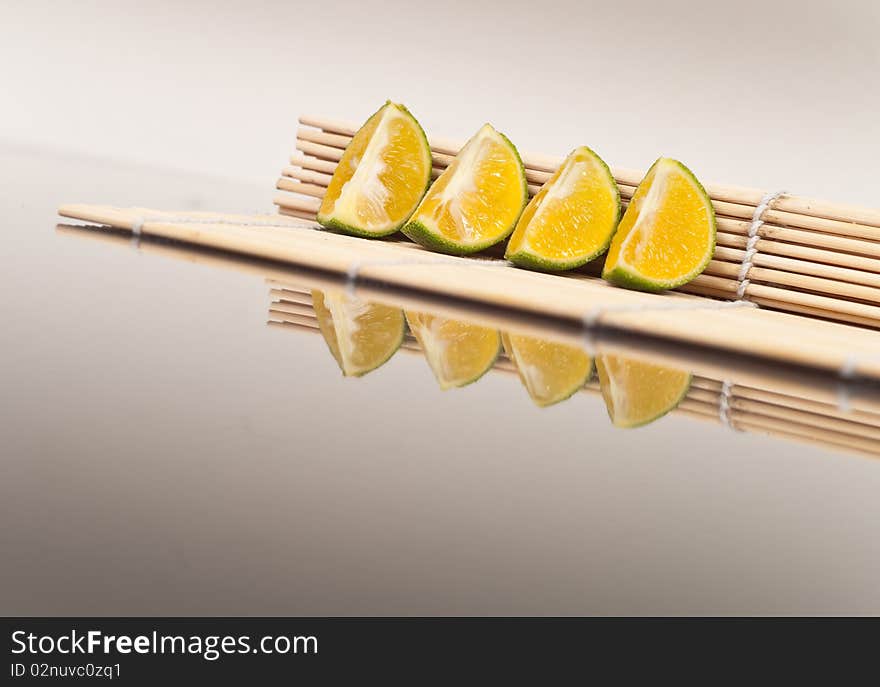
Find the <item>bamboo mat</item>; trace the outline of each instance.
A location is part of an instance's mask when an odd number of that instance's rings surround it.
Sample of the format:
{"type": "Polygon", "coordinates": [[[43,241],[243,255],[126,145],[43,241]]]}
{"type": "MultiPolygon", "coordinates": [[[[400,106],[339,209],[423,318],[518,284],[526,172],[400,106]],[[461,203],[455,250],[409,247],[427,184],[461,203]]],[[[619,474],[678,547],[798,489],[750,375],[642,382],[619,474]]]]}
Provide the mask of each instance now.
{"type": "MultiPolygon", "coordinates": [[[[718,231],[715,254],[701,275],[676,290],[722,300],[749,300],[767,308],[880,329],[880,210],[806,198],[781,191],[771,192],[725,184],[705,183],[715,210],[718,231]]],[[[339,160],[359,125],[323,116],[300,116],[296,139],[296,151],[276,182],[277,195],[274,200],[281,214],[315,220],[315,215],[339,160]]],[[[535,194],[561,163],[561,158],[538,154],[522,154],[530,196],[535,194]]],[[[463,142],[429,135],[434,178],[452,162],[463,142]]],[[[645,171],[611,167],[625,207],[645,171]]]]}
{"type": "Polygon", "coordinates": [[[549,275],[517,269],[498,259],[459,258],[430,253],[410,242],[367,240],[316,230],[315,223],[272,215],[230,215],[218,213],[174,213],[142,208],[117,208],[109,206],[67,205],[58,210],[62,216],[134,232],[139,236],[163,238],[325,273],[342,280],[353,293],[375,284],[412,293],[433,301],[471,304],[492,312],[556,324],[589,347],[599,335],[642,336],[655,338],[660,345],[706,347],[723,354],[739,354],[777,365],[811,368],[845,380],[880,381],[880,332],[679,293],[647,294],[619,289],[586,274],[549,275]]]}

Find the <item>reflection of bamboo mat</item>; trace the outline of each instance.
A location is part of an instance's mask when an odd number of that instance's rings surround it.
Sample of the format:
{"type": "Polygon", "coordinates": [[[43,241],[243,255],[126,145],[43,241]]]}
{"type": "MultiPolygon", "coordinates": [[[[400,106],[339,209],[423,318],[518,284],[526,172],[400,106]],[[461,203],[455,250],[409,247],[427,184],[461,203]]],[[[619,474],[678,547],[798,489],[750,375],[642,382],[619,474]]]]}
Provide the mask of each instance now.
{"type": "Polygon", "coordinates": [[[521,316],[556,322],[589,340],[601,331],[652,336],[671,344],[705,346],[726,352],[743,353],[772,362],[807,366],[844,376],[880,380],[880,334],[868,330],[748,307],[718,309],[721,302],[683,294],[647,294],[623,290],[582,275],[556,276],[512,268],[499,261],[436,255],[411,244],[364,240],[296,226],[296,221],[270,216],[235,216],[212,213],[167,213],[143,209],[123,209],[104,206],[66,206],[58,210],[62,215],[130,230],[137,229],[141,235],[177,240],[205,247],[273,261],[349,279],[349,288],[374,285],[411,292],[421,297],[477,305],[493,311],[514,312],[521,316]]]}
{"type": "MultiPolygon", "coordinates": [[[[875,457],[880,456],[880,413],[844,411],[831,404],[739,385],[732,386],[728,398],[729,407],[725,414],[721,409],[722,381],[695,375],[687,396],[674,412],[680,415],[720,423],[727,422],[732,428],[744,431],[762,433],[850,451],[875,457]]],[[[269,325],[315,332],[319,330],[309,291],[288,286],[283,289],[273,289],[271,294],[274,299],[269,310],[269,325]]],[[[518,374],[514,363],[502,352],[494,366],[495,371],[518,374]]],[[[408,332],[400,350],[421,355],[421,348],[413,336],[408,332]]],[[[584,392],[596,394],[600,391],[595,376],[583,388],[584,392]]]]}

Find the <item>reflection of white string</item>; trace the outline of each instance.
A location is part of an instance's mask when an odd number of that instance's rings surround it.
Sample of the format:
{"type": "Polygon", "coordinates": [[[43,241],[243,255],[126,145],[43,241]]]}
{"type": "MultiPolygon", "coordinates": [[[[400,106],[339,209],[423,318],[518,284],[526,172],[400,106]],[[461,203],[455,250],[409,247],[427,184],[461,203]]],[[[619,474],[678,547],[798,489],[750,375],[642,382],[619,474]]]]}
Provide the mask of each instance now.
{"type": "Polygon", "coordinates": [[[839,371],[839,380],[837,390],[837,395],[838,409],[845,414],[851,411],[851,383],[856,378],[858,361],[857,357],[853,354],[849,354],[844,361],[839,371]]]}
{"type": "Polygon", "coordinates": [[[786,193],[784,190],[765,194],[755,208],[747,234],[748,237],[744,256],[738,274],[738,286],[736,294],[738,300],[746,300],[746,291],[750,283],[749,275],[754,263],[754,258],[758,251],[757,244],[760,239],[758,232],[760,228],[764,223],[763,215],[778,198],[786,193]]]}
{"type": "Polygon", "coordinates": [[[719,310],[744,307],[758,307],[754,303],[747,301],[716,301],[707,299],[700,302],[694,301],[686,303],[681,302],[656,304],[645,304],[603,307],[597,306],[585,312],[582,318],[584,342],[588,353],[594,354],[596,349],[596,336],[601,326],[600,319],[607,314],[649,312],[707,310],[719,310]]]}
{"type": "Polygon", "coordinates": [[[724,380],[722,384],[719,400],[719,418],[724,425],[732,430],[739,431],[732,423],[731,410],[732,390],[733,386],[731,382],[724,380]]]}
{"type": "Polygon", "coordinates": [[[143,225],[146,219],[142,217],[138,217],[133,221],[131,229],[132,235],[131,243],[133,248],[138,249],[140,246],[143,225]]]}

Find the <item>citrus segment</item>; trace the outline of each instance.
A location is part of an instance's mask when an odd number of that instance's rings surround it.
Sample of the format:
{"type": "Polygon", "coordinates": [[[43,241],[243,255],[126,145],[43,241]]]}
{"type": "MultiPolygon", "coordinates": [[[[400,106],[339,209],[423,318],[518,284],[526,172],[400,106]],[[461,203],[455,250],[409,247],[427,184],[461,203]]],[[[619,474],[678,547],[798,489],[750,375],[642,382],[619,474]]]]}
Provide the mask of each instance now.
{"type": "Polygon", "coordinates": [[[549,406],[567,399],[583,386],[589,378],[592,370],[592,360],[588,354],[578,347],[521,335],[502,334],[504,350],[515,365],[521,380],[535,404],[541,407],[549,406]]]}
{"type": "Polygon", "coordinates": [[[653,165],[637,188],[612,240],[602,276],[617,285],[649,291],[658,291],[679,286],[692,280],[703,271],[714,253],[716,230],[714,211],[710,198],[694,175],[679,161],[661,157],[653,165]]]}
{"type": "Polygon", "coordinates": [[[647,424],[661,417],[677,406],[686,395],[690,386],[691,376],[688,372],[613,355],[598,355],[596,364],[600,387],[610,417],[614,425],[623,428],[633,428],[647,424]]]}
{"type": "Polygon", "coordinates": [[[405,326],[403,312],[399,309],[384,305],[364,302],[350,297],[340,292],[324,292],[312,290],[313,305],[320,330],[332,354],[345,376],[361,376],[384,364],[399,348],[404,338],[405,326]]]}
{"type": "Polygon", "coordinates": [[[444,172],[439,176],[421,202],[403,232],[413,240],[435,250],[462,255],[480,251],[505,239],[514,228],[528,197],[528,192],[523,165],[515,148],[506,138],[487,123],[465,145],[444,172]]]}
{"type": "Polygon", "coordinates": [[[439,317],[422,313],[406,312],[406,319],[413,334],[423,349],[426,358],[442,390],[464,386],[477,380],[482,376],[494,365],[501,347],[500,336],[496,330],[464,322],[439,317]]]}
{"type": "Polygon", "coordinates": [[[410,216],[426,191],[431,176],[431,154],[425,134],[416,120],[402,105],[388,102],[358,130],[344,152],[334,172],[317,214],[318,222],[324,226],[352,234],[371,237],[388,235],[398,230],[410,216]]]}
{"type": "Polygon", "coordinates": [[[606,251],[617,226],[620,214],[620,199],[617,185],[609,169],[602,159],[587,147],[579,147],[573,151],[528,204],[519,220],[508,245],[505,257],[516,265],[532,269],[555,271],[574,269],[597,257],[606,251]]]}

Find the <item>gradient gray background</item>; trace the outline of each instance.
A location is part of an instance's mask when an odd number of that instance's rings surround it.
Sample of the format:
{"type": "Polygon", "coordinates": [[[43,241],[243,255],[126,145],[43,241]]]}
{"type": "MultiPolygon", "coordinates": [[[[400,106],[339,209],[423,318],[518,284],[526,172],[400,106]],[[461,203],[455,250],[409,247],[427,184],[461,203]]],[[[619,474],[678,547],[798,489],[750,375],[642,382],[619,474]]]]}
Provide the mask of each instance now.
{"type": "Polygon", "coordinates": [[[55,206],[73,200],[188,208],[267,209],[277,171],[291,149],[297,113],[316,110],[357,120],[389,96],[409,104],[430,132],[463,137],[488,118],[523,148],[558,154],[586,142],[613,164],[645,167],[659,153],[681,157],[706,179],[756,185],[877,205],[878,11],[872,3],[694,5],[543,3],[349,3],[152,3],[3,3],[0,39],[5,91],[0,115],[3,258],[0,345],[3,462],[0,483],[0,611],[12,614],[553,614],[880,613],[880,466],[874,461],[671,417],[632,433],[613,429],[598,397],[582,395],[547,411],[535,410],[516,378],[494,374],[465,389],[442,394],[419,357],[400,355],[363,380],[342,379],[320,337],[266,328],[267,286],[257,279],[55,235],[55,206]]]}
{"type": "Polygon", "coordinates": [[[407,103],[429,132],[463,138],[489,119],[523,149],[562,155],[577,145],[591,145],[612,164],[645,169],[660,154],[681,158],[705,179],[876,205],[880,137],[877,132],[880,5],[869,0],[826,2],[645,2],[547,2],[515,0],[416,2],[409,0],[298,3],[287,0],[235,2],[120,1],[2,2],[0,58],[4,67],[0,138],[271,184],[291,147],[296,117],[301,112],[325,113],[358,121],[389,97],[407,103]]]}

